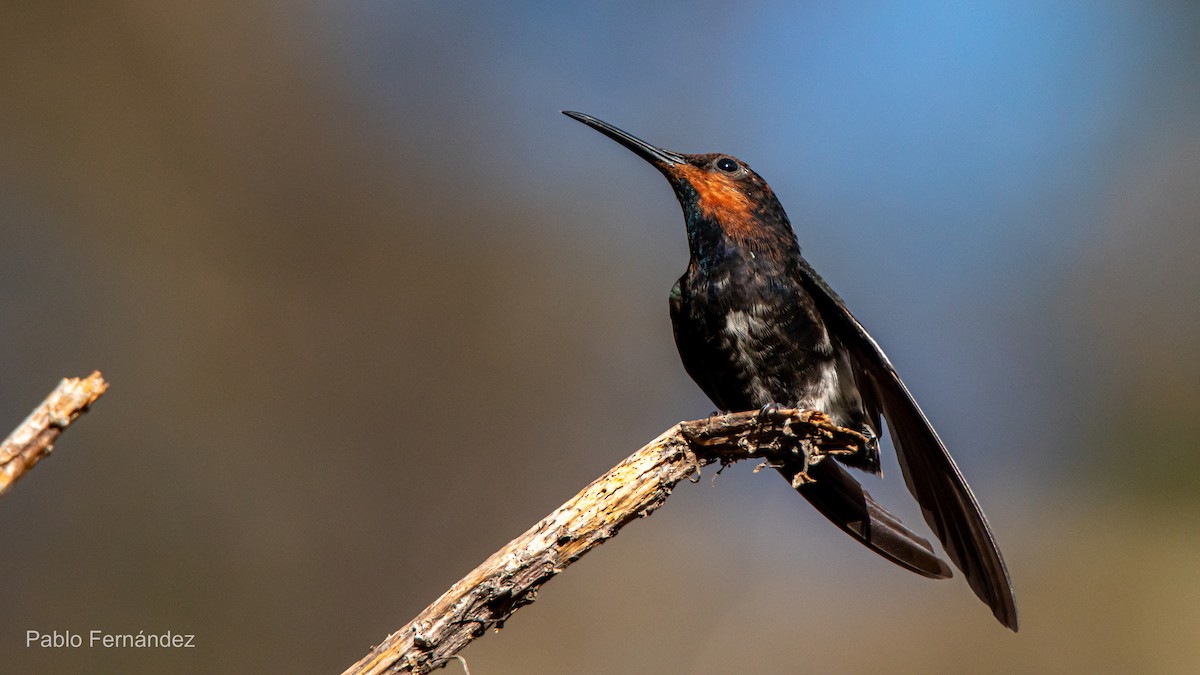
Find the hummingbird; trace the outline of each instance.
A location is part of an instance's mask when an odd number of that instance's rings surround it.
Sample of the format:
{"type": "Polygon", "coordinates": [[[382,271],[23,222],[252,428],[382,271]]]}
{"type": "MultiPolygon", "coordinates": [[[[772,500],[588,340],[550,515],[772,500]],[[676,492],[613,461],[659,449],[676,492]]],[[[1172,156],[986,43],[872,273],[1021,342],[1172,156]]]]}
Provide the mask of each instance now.
{"type": "Polygon", "coordinates": [[[1015,598],[1006,566],[983,512],[952,457],[882,349],[831,288],[804,259],[788,217],[769,185],[743,161],[724,153],[683,154],[659,148],[588,114],[562,111],[627,148],[664,174],[682,208],[690,255],[688,266],[669,294],[673,335],[686,372],[721,411],[743,411],[786,406],[824,411],[837,425],[861,431],[869,440],[857,453],[826,459],[807,468],[808,482],[794,478],[805,469],[801,460],[776,467],[817,510],[851,537],[895,564],[928,578],[949,578],[953,573],[926,541],[876,501],[844,466],[880,475],[879,437],[885,420],[906,483],[934,534],[977,596],[988,605],[999,622],[1015,632],[1018,626],[1015,598]]]}

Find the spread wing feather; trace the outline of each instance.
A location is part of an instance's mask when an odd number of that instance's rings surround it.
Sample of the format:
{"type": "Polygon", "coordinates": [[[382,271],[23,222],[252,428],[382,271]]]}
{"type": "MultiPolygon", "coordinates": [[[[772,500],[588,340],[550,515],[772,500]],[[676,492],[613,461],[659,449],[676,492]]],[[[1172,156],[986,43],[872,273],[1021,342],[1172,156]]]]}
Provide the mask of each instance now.
{"type": "Polygon", "coordinates": [[[828,328],[849,354],[868,415],[875,422],[881,413],[886,420],[906,484],[921,508],[925,519],[945,549],[952,562],[963,572],[971,588],[992,610],[997,619],[1012,630],[1017,631],[1017,613],[1013,591],[1006,567],[987,522],[974,496],[944,445],[879,346],[847,308],[843,302],[805,261],[801,261],[801,281],[818,305],[828,328]]]}

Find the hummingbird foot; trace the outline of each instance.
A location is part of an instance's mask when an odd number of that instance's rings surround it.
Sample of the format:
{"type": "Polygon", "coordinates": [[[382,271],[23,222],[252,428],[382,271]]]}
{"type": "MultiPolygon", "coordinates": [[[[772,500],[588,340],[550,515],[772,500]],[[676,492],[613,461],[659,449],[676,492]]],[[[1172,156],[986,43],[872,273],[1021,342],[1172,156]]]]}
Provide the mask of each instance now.
{"type": "Polygon", "coordinates": [[[781,417],[780,411],[784,409],[785,406],[777,402],[772,401],[761,408],[758,414],[759,418],[766,422],[781,417]]]}

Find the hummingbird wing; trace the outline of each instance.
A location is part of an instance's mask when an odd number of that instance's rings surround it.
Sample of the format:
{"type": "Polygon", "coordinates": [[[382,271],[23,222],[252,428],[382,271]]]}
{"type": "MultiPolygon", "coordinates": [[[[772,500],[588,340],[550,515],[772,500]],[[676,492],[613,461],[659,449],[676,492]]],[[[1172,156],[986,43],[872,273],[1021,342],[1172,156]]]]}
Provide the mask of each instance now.
{"type": "MultiPolygon", "coordinates": [[[[947,578],[953,575],[951,570],[934,552],[928,541],[906,528],[899,519],[875,501],[865,489],[844,469],[834,461],[827,459],[807,468],[807,473],[815,482],[799,485],[797,489],[817,510],[850,536],[887,559],[909,570],[930,578],[947,578]]],[[[791,483],[794,475],[806,467],[798,463],[777,468],[791,483]]]]}
{"type": "Polygon", "coordinates": [[[975,594],[988,605],[1001,623],[1016,632],[1018,623],[1015,598],[1006,567],[985,517],[965,480],[944,445],[881,349],[841,299],[805,261],[800,260],[801,282],[817,304],[829,330],[850,354],[860,392],[869,417],[875,420],[881,412],[887,422],[905,482],[921,508],[925,519],[945,549],[952,562],[962,571],[975,594]]]}

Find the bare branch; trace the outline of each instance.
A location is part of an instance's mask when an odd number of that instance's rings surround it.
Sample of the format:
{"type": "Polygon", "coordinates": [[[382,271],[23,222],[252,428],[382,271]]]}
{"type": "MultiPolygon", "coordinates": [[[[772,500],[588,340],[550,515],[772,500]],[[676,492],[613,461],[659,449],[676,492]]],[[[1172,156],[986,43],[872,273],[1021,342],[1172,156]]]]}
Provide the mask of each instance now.
{"type": "Polygon", "coordinates": [[[85,378],[64,378],[57,387],[0,445],[0,496],[6,494],[10,487],[40,460],[49,455],[60,434],[108,389],[108,384],[97,370],[85,378]]]}
{"type": "MultiPolygon", "coordinates": [[[[855,451],[867,439],[854,431],[835,426],[820,412],[782,409],[774,412],[742,412],[677,424],[613,468],[522,535],[500,549],[406,625],[388,637],[343,674],[426,673],[443,666],[462,648],[494,626],[498,630],[517,609],[533,602],[540,587],[594,547],[616,534],[627,523],[649,514],[663,504],[677,483],[698,473],[702,466],[716,462],[724,464],[752,457],[776,460],[803,458],[805,469],[829,454],[855,451]]],[[[807,480],[801,471],[796,482],[807,480]]]]}

